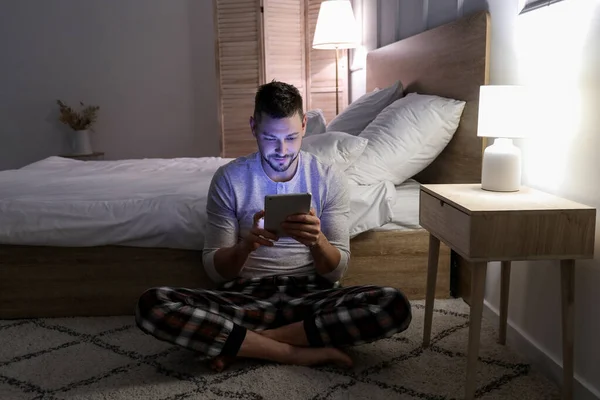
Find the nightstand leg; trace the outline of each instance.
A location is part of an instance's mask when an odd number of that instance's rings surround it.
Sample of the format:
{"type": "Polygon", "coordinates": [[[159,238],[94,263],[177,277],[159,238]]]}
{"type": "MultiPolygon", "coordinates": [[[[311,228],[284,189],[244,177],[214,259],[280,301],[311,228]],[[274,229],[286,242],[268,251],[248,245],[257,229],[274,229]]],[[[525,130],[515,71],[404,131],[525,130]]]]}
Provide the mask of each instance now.
{"type": "Polygon", "coordinates": [[[469,323],[469,331],[466,380],[465,393],[465,398],[469,400],[474,398],[476,383],[476,371],[479,349],[480,335],[485,287],[487,267],[487,262],[478,262],[473,264],[471,280],[471,305],[469,323]]]}
{"type": "Polygon", "coordinates": [[[573,358],[574,346],[574,296],[575,284],[574,280],[575,270],[575,260],[561,260],[561,275],[562,309],[562,335],[563,357],[563,400],[571,400],[573,395],[574,356],[573,358]]]}
{"type": "Polygon", "coordinates": [[[428,260],[427,283],[426,296],[423,341],[423,347],[428,347],[430,343],[432,324],[433,308],[434,304],[436,283],[439,257],[440,240],[431,234],[429,236],[429,251],[428,260]]]}
{"type": "Polygon", "coordinates": [[[511,267],[511,261],[505,261],[501,263],[501,289],[500,308],[499,331],[499,343],[505,346],[506,342],[507,321],[509,298],[510,277],[511,267]]]}

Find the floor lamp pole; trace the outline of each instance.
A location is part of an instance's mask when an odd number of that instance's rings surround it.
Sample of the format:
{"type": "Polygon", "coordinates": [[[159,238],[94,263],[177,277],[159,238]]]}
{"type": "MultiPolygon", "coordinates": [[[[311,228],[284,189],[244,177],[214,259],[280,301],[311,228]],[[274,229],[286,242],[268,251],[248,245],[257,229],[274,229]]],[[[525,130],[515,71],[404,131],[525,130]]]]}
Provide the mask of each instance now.
{"type": "Polygon", "coordinates": [[[335,93],[336,99],[335,97],[336,103],[336,116],[338,115],[339,111],[339,98],[338,77],[338,72],[339,74],[338,67],[338,49],[336,46],[335,51],[335,75],[336,95],[335,93]]]}

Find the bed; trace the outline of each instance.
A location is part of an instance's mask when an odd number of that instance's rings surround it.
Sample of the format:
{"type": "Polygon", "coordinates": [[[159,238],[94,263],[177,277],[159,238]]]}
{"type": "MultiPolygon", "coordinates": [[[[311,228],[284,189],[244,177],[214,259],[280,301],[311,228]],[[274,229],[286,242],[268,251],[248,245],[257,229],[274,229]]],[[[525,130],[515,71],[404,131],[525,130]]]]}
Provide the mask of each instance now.
{"type": "MultiPolygon", "coordinates": [[[[202,222],[202,200],[193,194],[201,193],[211,171],[229,160],[218,158],[160,160],[125,160],[117,162],[87,162],[52,157],[3,175],[12,185],[10,192],[18,197],[18,202],[4,194],[0,207],[4,222],[0,233],[0,318],[67,316],[132,315],[136,299],[146,288],[161,285],[214,288],[203,270],[200,251],[202,239],[195,230],[202,222]],[[104,200],[103,185],[94,186],[100,179],[118,188],[123,195],[119,207],[109,207],[116,191],[104,200]],[[43,194],[32,183],[31,177],[47,183],[59,170],[63,176],[60,185],[46,185],[43,194]],[[142,169],[163,184],[159,193],[156,186],[135,178],[142,169]],[[90,182],[81,181],[82,171],[104,170],[90,182]],[[190,187],[189,175],[201,169],[205,174],[190,187]],[[65,203],[60,207],[45,207],[45,202],[57,202],[65,195],[65,203]],[[137,237],[126,236],[133,226],[144,235],[137,237]],[[121,169],[119,182],[109,173],[111,169],[121,169]],[[68,201],[73,196],[81,196],[77,206],[68,201]],[[172,178],[173,167],[179,172],[180,182],[172,178]],[[91,196],[96,202],[85,202],[86,196],[91,196]],[[60,221],[69,224],[55,228],[60,221]]],[[[402,81],[406,91],[437,95],[467,101],[458,129],[444,151],[424,170],[401,185],[380,188],[376,196],[380,208],[388,201],[394,217],[368,229],[355,229],[351,242],[351,265],[341,285],[374,284],[399,287],[412,299],[425,298],[428,234],[418,226],[418,191],[420,183],[463,183],[480,181],[482,144],[476,133],[477,106],[480,86],[488,83],[489,15],[483,11],[370,52],[367,57],[367,91],[387,86],[398,80],[402,81]]],[[[436,297],[448,297],[450,289],[450,249],[441,246],[436,297]]],[[[361,221],[354,221],[353,227],[360,225],[361,221]]]]}

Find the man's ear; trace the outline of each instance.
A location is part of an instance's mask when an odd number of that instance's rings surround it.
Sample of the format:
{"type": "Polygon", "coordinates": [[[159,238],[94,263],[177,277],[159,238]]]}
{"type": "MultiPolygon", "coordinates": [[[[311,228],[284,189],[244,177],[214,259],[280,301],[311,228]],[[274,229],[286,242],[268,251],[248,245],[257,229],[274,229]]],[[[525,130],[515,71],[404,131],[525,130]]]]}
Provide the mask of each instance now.
{"type": "Polygon", "coordinates": [[[304,136],[306,131],[307,121],[307,116],[306,112],[303,116],[302,121],[302,136],[304,136]]]}
{"type": "Polygon", "coordinates": [[[257,137],[256,128],[256,122],[253,116],[250,116],[249,122],[252,133],[252,134],[255,138],[257,137]]]}

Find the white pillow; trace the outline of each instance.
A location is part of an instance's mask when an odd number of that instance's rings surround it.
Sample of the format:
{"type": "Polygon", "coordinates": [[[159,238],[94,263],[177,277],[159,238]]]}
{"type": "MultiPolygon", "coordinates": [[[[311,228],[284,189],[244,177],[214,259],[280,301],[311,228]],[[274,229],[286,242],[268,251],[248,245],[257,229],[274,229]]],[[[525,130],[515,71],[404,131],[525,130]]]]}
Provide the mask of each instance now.
{"type": "Polygon", "coordinates": [[[306,114],[307,119],[305,136],[309,136],[311,135],[324,133],[326,130],[326,120],[323,113],[321,109],[308,110],[306,114]]]}
{"type": "Polygon", "coordinates": [[[368,143],[368,139],[355,136],[342,132],[327,132],[322,134],[304,137],[301,148],[303,150],[313,154],[323,162],[327,164],[334,164],[343,171],[347,169],[364,151],[368,143]]]}
{"type": "Polygon", "coordinates": [[[327,131],[339,131],[348,133],[352,135],[359,135],[377,116],[384,108],[403,96],[403,84],[399,81],[394,84],[386,88],[370,92],[365,94],[350,104],[339,114],[331,121],[327,127],[327,131]]]}
{"type": "Polygon", "coordinates": [[[441,152],[452,138],[458,127],[466,102],[436,96],[411,93],[405,97],[396,101],[380,113],[377,117],[359,136],[369,140],[367,147],[358,159],[346,172],[350,181],[363,185],[388,180],[398,185],[415,175],[429,165],[441,152]]]}

